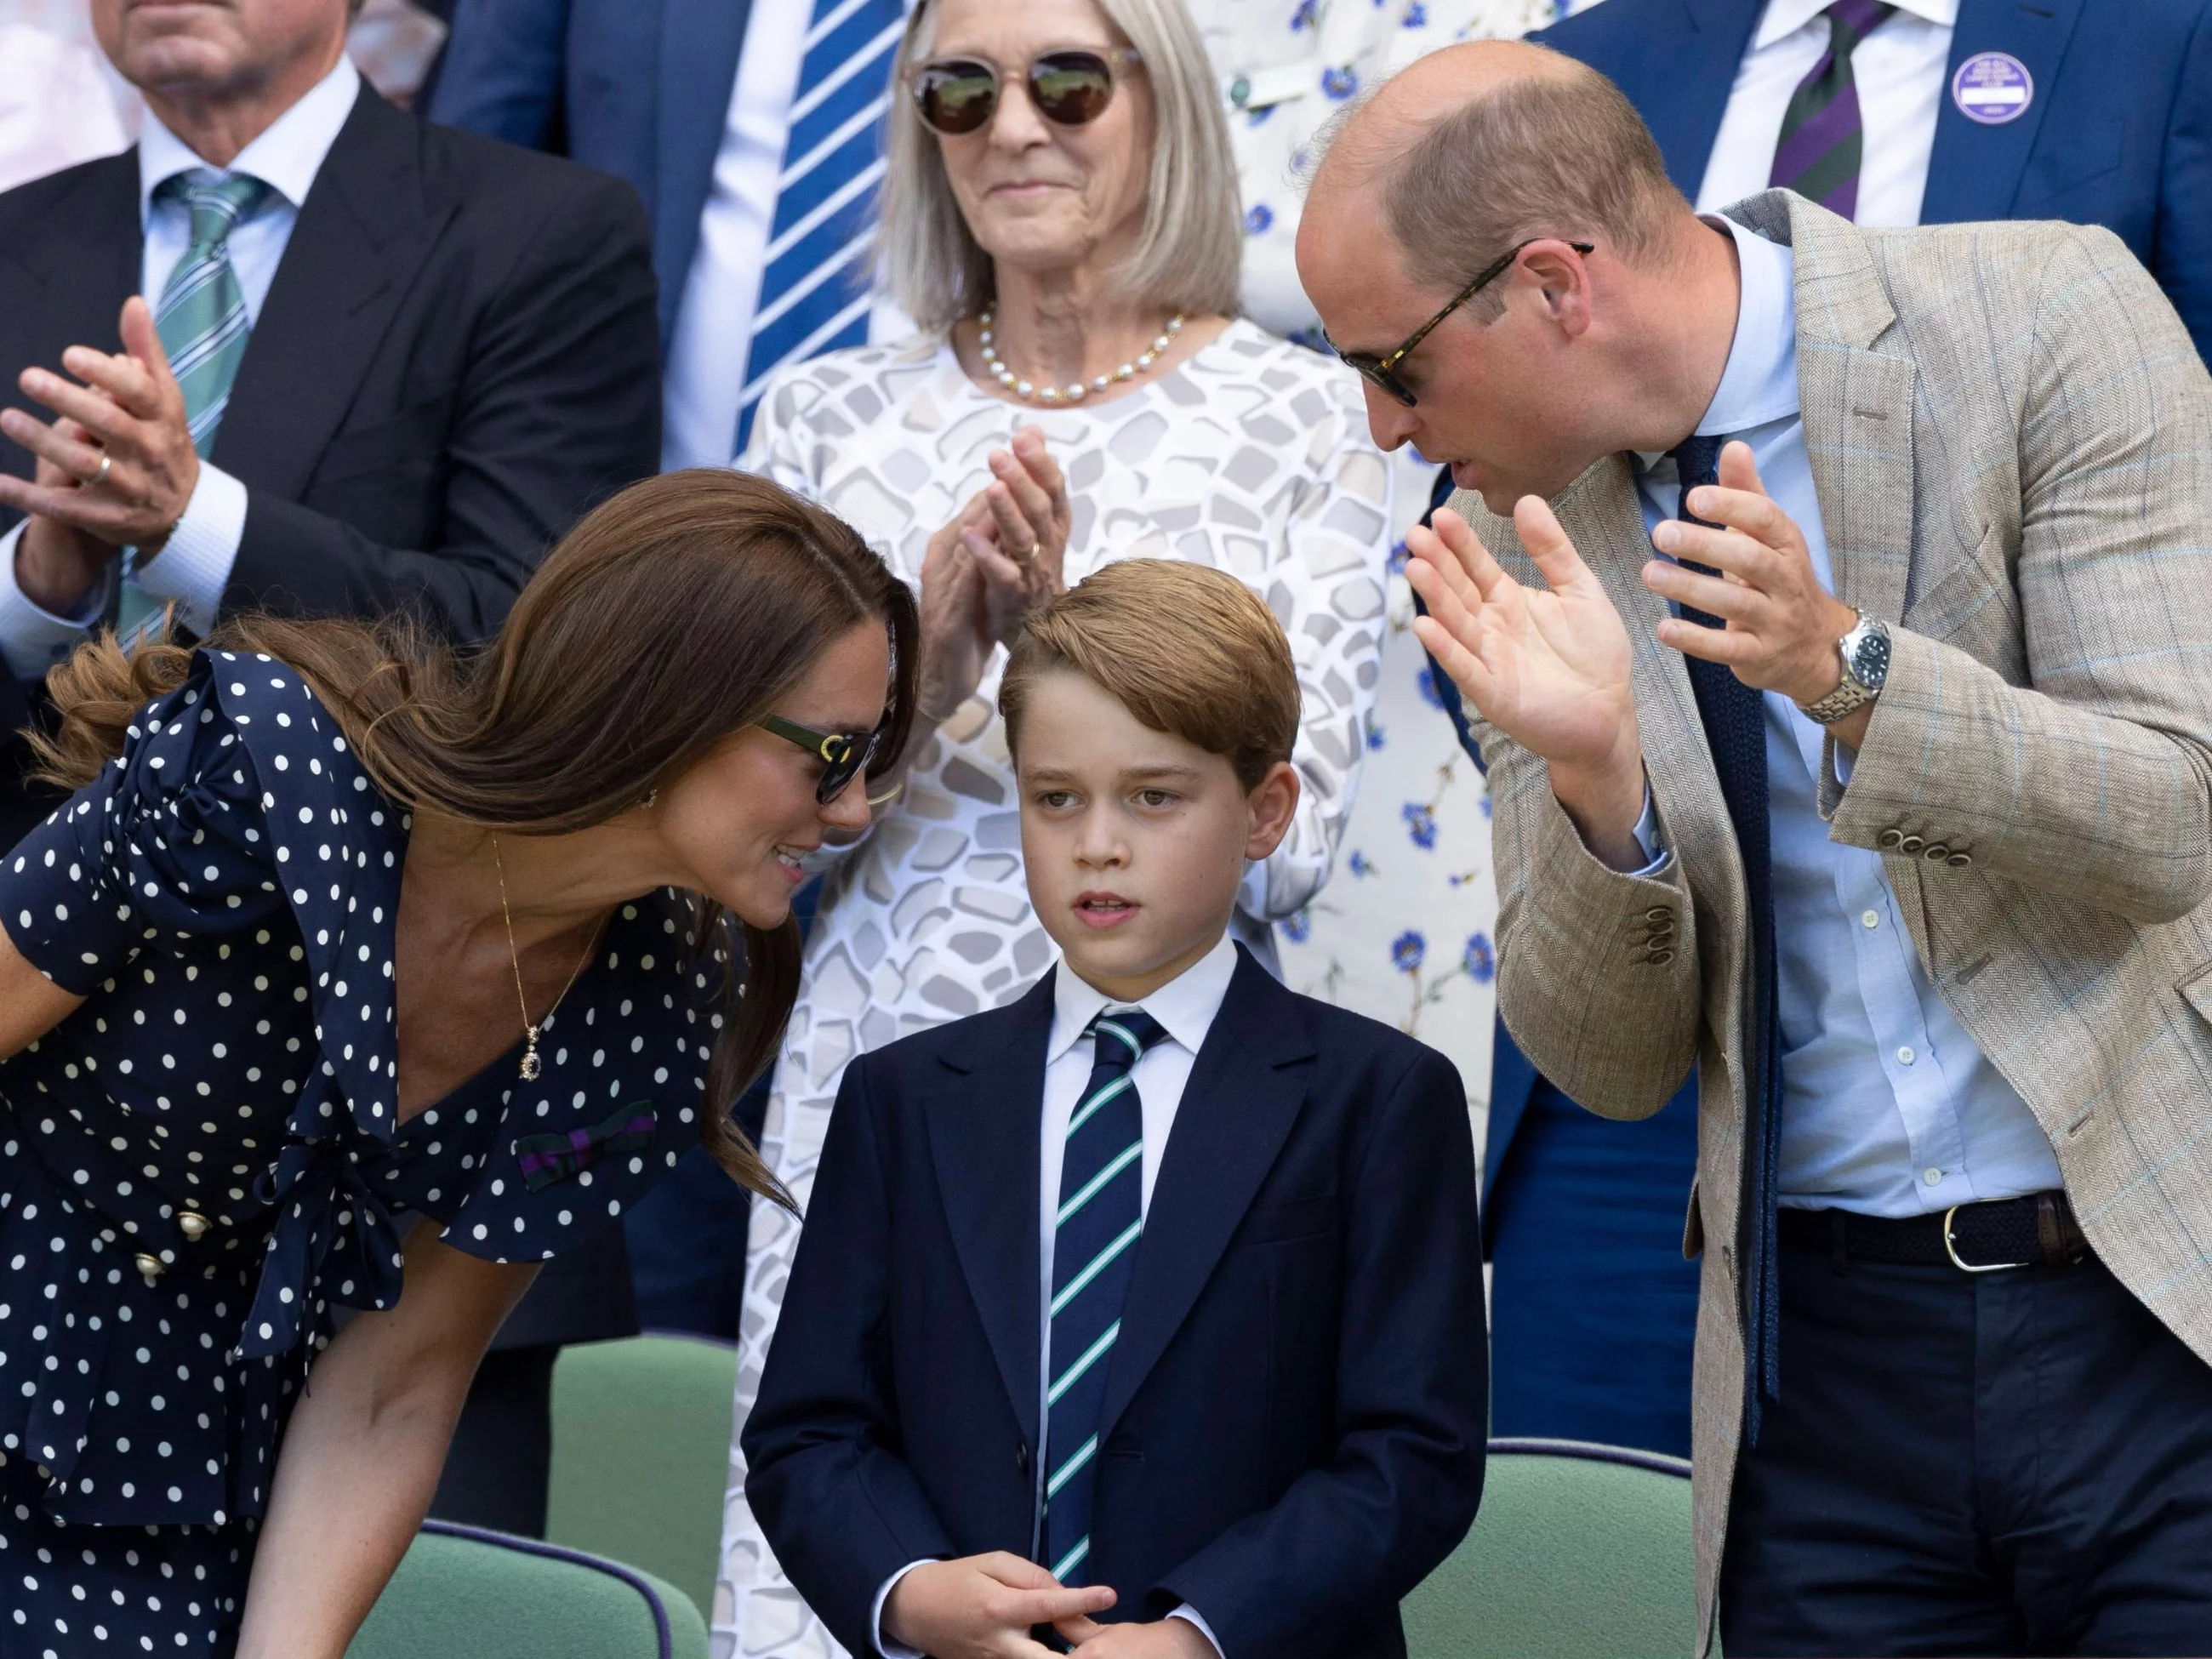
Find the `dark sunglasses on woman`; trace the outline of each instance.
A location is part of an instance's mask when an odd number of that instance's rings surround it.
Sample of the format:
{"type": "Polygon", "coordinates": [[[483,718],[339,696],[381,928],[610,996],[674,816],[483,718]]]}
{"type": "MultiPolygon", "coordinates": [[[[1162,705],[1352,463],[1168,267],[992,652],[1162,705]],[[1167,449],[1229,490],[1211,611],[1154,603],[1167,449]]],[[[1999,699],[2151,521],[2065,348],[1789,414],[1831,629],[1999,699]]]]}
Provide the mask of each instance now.
{"type": "MultiPolygon", "coordinates": [[[[1042,53],[1029,64],[1026,76],[1029,96],[1040,114],[1060,126],[1080,126],[1099,118],[1112,100],[1116,65],[1134,65],[1142,60],[1133,47],[1111,50],[1066,49],[1042,53]]],[[[994,65],[978,58],[951,58],[921,64],[909,72],[908,82],[915,108],[925,123],[940,134],[957,136],[974,133],[988,125],[995,112],[1000,91],[1000,70],[994,65]]]]}
{"type": "Polygon", "coordinates": [[[817,804],[827,805],[837,799],[873,758],[880,740],[880,730],[859,733],[823,732],[772,714],[757,722],[763,729],[815,755],[824,765],[815,792],[817,804]]]}

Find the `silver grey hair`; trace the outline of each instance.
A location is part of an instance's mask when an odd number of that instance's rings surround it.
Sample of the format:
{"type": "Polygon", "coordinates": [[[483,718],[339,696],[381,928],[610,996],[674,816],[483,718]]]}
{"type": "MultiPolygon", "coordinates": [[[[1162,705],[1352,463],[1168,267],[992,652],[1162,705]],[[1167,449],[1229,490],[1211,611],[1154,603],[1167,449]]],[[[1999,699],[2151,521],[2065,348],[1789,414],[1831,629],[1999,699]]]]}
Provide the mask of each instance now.
{"type": "MultiPolygon", "coordinates": [[[[1206,52],[1182,0],[1096,0],[1107,20],[1140,55],[1154,109],[1150,177],[1138,241],[1119,277],[1132,297],[1170,311],[1232,316],[1238,309],[1242,236],[1240,197],[1227,128],[1206,52]]],[[[885,173],[880,189],[874,258],[877,278],[908,314],[925,328],[943,328],[989,302],[994,293],[994,265],[965,223],[944,165],[938,137],[921,120],[906,90],[908,70],[930,55],[935,37],[933,0],[921,0],[910,15],[895,61],[885,173]]]]}

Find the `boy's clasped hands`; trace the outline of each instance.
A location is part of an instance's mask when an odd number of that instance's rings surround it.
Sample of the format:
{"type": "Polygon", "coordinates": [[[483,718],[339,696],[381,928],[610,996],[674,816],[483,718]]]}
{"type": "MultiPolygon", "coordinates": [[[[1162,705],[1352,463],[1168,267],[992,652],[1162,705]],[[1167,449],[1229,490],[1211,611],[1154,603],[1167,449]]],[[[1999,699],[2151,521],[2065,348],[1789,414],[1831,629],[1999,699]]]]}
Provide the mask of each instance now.
{"type": "Polygon", "coordinates": [[[883,1606],[884,1635],[933,1659],[1035,1659],[1051,1651],[1030,1636],[1032,1627],[1048,1624],[1089,1659],[1217,1659],[1211,1644],[1189,1620],[1173,1617],[1155,1622],[1099,1625],[1090,1616],[1110,1609],[1117,1597],[1108,1586],[1061,1587],[1046,1568],[1009,1553],[1000,1552],[916,1566],[899,1579],[883,1606]]]}

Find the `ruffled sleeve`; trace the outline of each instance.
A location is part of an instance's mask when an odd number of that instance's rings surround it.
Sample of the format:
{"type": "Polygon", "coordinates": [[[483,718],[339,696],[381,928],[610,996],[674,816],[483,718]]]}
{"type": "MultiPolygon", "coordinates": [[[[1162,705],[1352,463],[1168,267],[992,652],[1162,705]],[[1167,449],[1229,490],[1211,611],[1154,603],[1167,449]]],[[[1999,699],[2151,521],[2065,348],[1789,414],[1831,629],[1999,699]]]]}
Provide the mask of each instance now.
{"type": "Polygon", "coordinates": [[[204,935],[255,927],[284,903],[263,828],[258,774],[235,723],[208,694],[206,664],[201,662],[181,688],[149,705],[127,731],[125,750],[0,860],[0,914],[22,955],[65,991],[87,996],[125,969],[140,949],[166,931],[204,935]]]}

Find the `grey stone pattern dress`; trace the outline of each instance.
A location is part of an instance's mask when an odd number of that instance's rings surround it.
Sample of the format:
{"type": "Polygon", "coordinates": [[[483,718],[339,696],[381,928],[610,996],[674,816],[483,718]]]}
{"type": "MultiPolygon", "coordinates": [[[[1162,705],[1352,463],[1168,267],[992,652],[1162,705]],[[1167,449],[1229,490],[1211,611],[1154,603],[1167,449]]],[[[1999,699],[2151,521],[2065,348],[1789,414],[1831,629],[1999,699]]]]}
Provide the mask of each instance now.
{"type": "MultiPolygon", "coordinates": [[[[1371,445],[1358,379],[1340,364],[1238,320],[1175,368],[1104,403],[1054,408],[1012,405],[972,384],[942,333],[828,354],[783,373],[766,390],[741,465],[823,504],[850,522],[917,589],[928,538],[990,479],[987,457],[1025,424],[1038,424],[1067,480],[1073,516],[1064,575],[1070,585],[1117,559],[1158,556],[1206,564],[1233,574],[1267,603],[1289,636],[1304,698],[1293,760],[1304,785],[1296,822],[1280,850],[1249,872],[1231,931],[1272,966],[1273,921],[1299,913],[1327,880],[1348,811],[1377,684],[1390,548],[1422,503],[1398,500],[1407,474],[1371,445]]],[[[995,650],[976,694],[918,751],[907,791],[866,839],[832,864],[806,948],[800,997],[777,1064],[762,1150],[803,1205],[843,1067],[855,1055],[914,1031],[1015,1000],[1044,972],[1055,951],[1030,908],[1021,870],[1014,781],[996,699],[1006,653],[995,650]]],[[[734,1444],[714,1628],[719,1653],[826,1656],[835,1644],[784,1580],[742,1497],[743,1461],[734,1444]]],[[[798,1228],[785,1212],[754,1206],[736,1418],[743,1424],[772,1334],[798,1228]]]]}
{"type": "Polygon", "coordinates": [[[403,1236],[426,1218],[454,1248],[496,1262],[541,1261],[615,1224],[696,1138],[722,965],[698,947],[690,899],[665,890],[618,908],[592,963],[544,1027],[541,1078],[520,1080],[519,1047],[404,1124],[398,1122],[393,940],[409,821],[375,790],[327,712],[293,671],[266,658],[203,652],[184,686],[141,711],[121,757],[0,860],[0,919],[22,956],[84,1004],[0,1068],[0,1656],[230,1653],[285,1425],[342,1307],[390,1309],[401,1295],[403,1236]]]}

